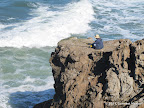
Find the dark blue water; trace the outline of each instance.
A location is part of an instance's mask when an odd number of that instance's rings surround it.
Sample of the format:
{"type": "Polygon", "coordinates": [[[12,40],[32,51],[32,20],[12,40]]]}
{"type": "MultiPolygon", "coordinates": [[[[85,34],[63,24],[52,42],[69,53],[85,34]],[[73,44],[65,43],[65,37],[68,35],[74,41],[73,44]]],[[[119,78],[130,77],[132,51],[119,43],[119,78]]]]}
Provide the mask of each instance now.
{"type": "Polygon", "coordinates": [[[4,24],[14,23],[24,21],[29,19],[33,17],[35,17],[29,14],[30,13],[32,9],[37,9],[40,5],[41,3],[49,5],[52,11],[57,10],[55,7],[61,6],[60,7],[64,6],[69,3],[76,2],[79,0],[1,0],[0,3],[0,22],[4,24]],[[10,18],[15,18],[14,20],[10,20],[10,18]]]}

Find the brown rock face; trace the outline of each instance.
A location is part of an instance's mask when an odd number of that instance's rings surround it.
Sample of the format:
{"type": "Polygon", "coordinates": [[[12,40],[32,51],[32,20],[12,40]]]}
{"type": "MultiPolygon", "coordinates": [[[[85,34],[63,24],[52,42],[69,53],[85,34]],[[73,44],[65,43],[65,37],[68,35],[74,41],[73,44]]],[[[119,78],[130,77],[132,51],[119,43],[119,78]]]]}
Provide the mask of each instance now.
{"type": "Polygon", "coordinates": [[[33,108],[93,108],[102,108],[107,107],[105,108],[114,107],[119,108],[127,107],[134,108],[138,107],[139,108],[143,107],[144,99],[144,88],[143,90],[144,84],[144,40],[137,41],[134,43],[127,39],[116,40],[110,41],[104,41],[104,48],[100,50],[96,50],[88,47],[87,43],[93,43],[92,39],[86,39],[68,38],[70,39],[63,40],[58,43],[58,46],[52,54],[50,60],[50,61],[55,82],[54,86],[56,94],[55,93],[54,99],[48,101],[37,105],[33,108]]]}

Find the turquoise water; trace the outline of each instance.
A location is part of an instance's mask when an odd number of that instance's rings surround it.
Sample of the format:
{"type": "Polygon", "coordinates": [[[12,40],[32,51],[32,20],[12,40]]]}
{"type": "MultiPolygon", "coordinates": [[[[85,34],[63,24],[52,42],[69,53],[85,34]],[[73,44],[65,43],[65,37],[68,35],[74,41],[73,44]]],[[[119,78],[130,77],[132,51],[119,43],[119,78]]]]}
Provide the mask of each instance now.
{"type": "Polygon", "coordinates": [[[142,0],[81,0],[0,0],[0,108],[32,108],[36,104],[52,98],[55,92],[53,86],[54,83],[52,75],[52,70],[49,63],[49,60],[51,53],[55,48],[60,40],[71,36],[75,36],[79,38],[94,37],[95,34],[99,34],[103,40],[109,40],[125,38],[130,39],[134,41],[144,38],[144,1],[142,0]]]}
{"type": "Polygon", "coordinates": [[[39,48],[28,48],[24,47],[20,49],[16,48],[0,48],[0,108],[10,108],[8,107],[17,108],[26,108],[31,107],[35,104],[46,100],[51,98],[54,94],[53,84],[54,82],[52,76],[51,68],[49,63],[49,59],[51,54],[51,52],[55,49],[51,47],[39,48]]]}

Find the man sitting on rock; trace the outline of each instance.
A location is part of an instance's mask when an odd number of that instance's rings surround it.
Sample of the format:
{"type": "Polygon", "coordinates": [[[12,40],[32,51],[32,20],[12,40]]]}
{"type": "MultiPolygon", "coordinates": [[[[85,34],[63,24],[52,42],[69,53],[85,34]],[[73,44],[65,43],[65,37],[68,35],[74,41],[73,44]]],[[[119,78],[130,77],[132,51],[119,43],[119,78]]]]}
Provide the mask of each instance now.
{"type": "Polygon", "coordinates": [[[103,42],[99,35],[98,34],[95,36],[96,40],[92,45],[91,43],[91,47],[95,49],[102,49],[103,47],[103,42]]]}

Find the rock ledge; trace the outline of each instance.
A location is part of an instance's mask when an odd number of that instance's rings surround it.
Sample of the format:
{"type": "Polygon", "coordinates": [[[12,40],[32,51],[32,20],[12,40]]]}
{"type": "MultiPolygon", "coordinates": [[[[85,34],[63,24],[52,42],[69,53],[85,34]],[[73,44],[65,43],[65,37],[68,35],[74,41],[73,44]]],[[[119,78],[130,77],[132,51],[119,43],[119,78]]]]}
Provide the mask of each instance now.
{"type": "Polygon", "coordinates": [[[103,107],[107,108],[112,107],[121,108],[125,107],[136,108],[143,108],[144,106],[144,65],[144,40],[140,40],[133,43],[128,39],[124,39],[108,41],[104,41],[104,48],[100,50],[96,50],[89,47],[88,43],[93,43],[93,39],[85,39],[69,38],[59,42],[57,47],[51,56],[50,61],[52,68],[53,75],[55,82],[54,86],[56,94],[55,93],[54,99],[38,104],[33,108],[103,108],[103,107]]]}

